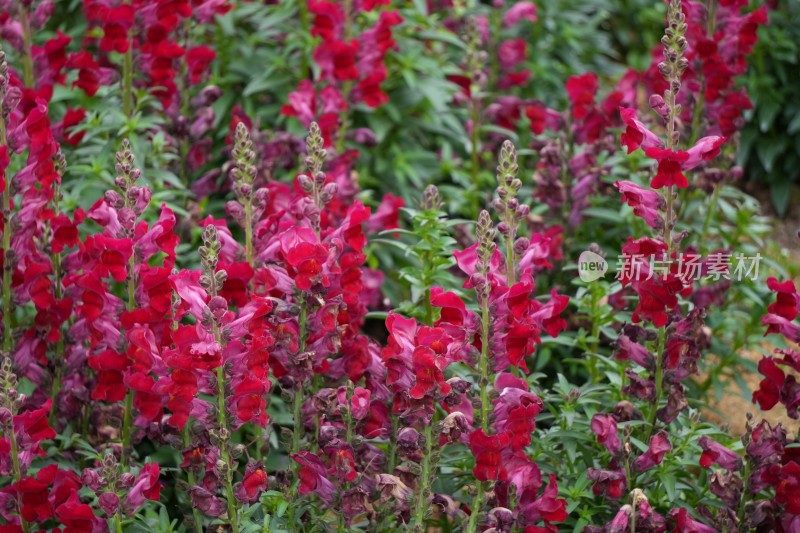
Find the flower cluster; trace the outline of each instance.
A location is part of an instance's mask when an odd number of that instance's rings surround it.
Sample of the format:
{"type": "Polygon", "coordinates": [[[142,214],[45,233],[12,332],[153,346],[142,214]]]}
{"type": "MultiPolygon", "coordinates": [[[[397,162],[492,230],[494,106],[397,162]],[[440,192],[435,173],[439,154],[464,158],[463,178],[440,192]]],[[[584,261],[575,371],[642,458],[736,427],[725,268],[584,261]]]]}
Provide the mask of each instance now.
{"type": "MultiPolygon", "coordinates": [[[[0,530],[90,532],[131,529],[428,531],[432,526],[475,533],[549,532],[583,527],[585,531],[796,531],[800,525],[800,457],[783,426],[748,420],[742,448],[701,422],[689,403],[707,351],[730,326],[714,313],[732,287],[726,268],[708,258],[730,257],[739,235],[720,235],[718,251],[705,241],[724,179],[740,174],[729,163],[748,98],[733,79],[744,73],[767,9],[746,12],[743,0],[669,1],[666,32],[647,72],[629,71],[606,93],[603,72],[568,73],[554,87],[567,106],[554,110],[537,91],[536,37],[550,22],[551,6],[526,1],[482,3],[370,0],[233,3],[225,0],[87,0],[73,7],[42,0],[1,3],[0,34],[15,65],[0,50],[0,152],[2,315],[0,366],[0,530]],[[565,256],[605,236],[631,261],[616,281],[586,285],[564,262],[565,256]],[[243,70],[266,57],[270,65],[261,78],[243,70]],[[697,188],[713,193],[710,207],[696,201],[697,188]],[[696,211],[707,213],[699,235],[692,235],[696,211]],[[700,286],[696,274],[716,274],[715,284],[700,286]],[[498,152],[492,196],[485,187],[498,152]],[[684,258],[696,265],[695,276],[681,268],[684,258]],[[409,192],[428,185],[419,201],[409,192]],[[423,79],[434,64],[438,78],[423,79]]],[[[762,381],[752,400],[766,411],[782,403],[791,418],[798,418],[800,354],[791,346],[761,360],[762,381]]],[[[768,279],[767,288],[777,295],[760,324],[792,345],[800,340],[800,298],[793,282],[768,279]]]]}
{"type": "MultiPolygon", "coordinates": [[[[317,79],[303,79],[295,91],[289,94],[289,100],[282,110],[283,114],[296,117],[306,128],[315,120],[321,127],[327,146],[337,137],[341,147],[347,134],[348,123],[341,123],[346,111],[352,106],[362,102],[375,109],[388,101],[388,95],[382,90],[382,85],[387,79],[386,56],[396,45],[393,36],[393,27],[402,23],[403,19],[396,10],[384,10],[379,8],[391,2],[368,2],[344,3],[325,0],[313,0],[308,3],[306,16],[313,16],[310,28],[306,28],[311,36],[320,39],[313,52],[313,58],[320,70],[317,79]],[[355,20],[362,13],[373,20],[372,25],[355,34],[355,20]],[[371,14],[377,12],[377,21],[371,14]]],[[[360,141],[359,131],[353,131],[354,140],[360,141]]]]}
{"type": "MultiPolygon", "coordinates": [[[[758,370],[764,377],[753,395],[753,402],[758,404],[762,410],[768,411],[780,403],[785,406],[788,415],[795,419],[800,418],[800,387],[795,376],[790,373],[790,369],[800,373],[800,353],[792,348],[774,350],[776,354],[783,357],[765,356],[759,361],[758,370]]],[[[780,335],[793,344],[800,342],[800,328],[795,321],[800,311],[800,297],[794,284],[791,280],[782,283],[774,278],[769,278],[767,282],[768,288],[777,295],[775,302],[768,307],[768,313],[762,317],[762,324],[767,327],[765,335],[774,334],[780,335]]]]}

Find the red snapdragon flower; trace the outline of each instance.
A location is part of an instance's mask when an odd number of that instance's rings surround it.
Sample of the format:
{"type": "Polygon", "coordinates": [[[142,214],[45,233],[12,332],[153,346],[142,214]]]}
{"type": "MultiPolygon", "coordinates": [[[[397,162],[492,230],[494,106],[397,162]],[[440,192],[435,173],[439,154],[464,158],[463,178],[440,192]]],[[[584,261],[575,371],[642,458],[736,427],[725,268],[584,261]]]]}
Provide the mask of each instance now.
{"type": "Polygon", "coordinates": [[[666,431],[660,430],[657,434],[651,437],[648,450],[633,462],[638,471],[644,471],[652,467],[661,463],[666,453],[672,449],[666,431]]]}
{"type": "Polygon", "coordinates": [[[627,147],[627,153],[629,154],[641,147],[644,149],[651,148],[659,148],[664,145],[659,137],[648,129],[638,118],[636,110],[631,108],[620,107],[619,111],[622,119],[626,126],[626,130],[621,136],[621,144],[627,147]]]}
{"type": "Polygon", "coordinates": [[[129,4],[123,4],[116,6],[104,6],[98,3],[94,5],[100,10],[100,18],[102,22],[104,34],[100,42],[100,50],[106,52],[115,51],[119,53],[126,53],[130,46],[130,40],[128,32],[134,23],[135,10],[133,6],[129,4]]]}
{"type": "Polygon", "coordinates": [[[657,171],[651,182],[651,187],[655,189],[659,189],[663,187],[676,186],[679,188],[684,188],[688,187],[688,181],[686,177],[683,173],[683,166],[689,158],[689,153],[681,150],[675,151],[653,147],[649,147],[644,149],[647,156],[658,161],[657,171]]]}
{"type": "Polygon", "coordinates": [[[146,500],[157,501],[160,499],[160,492],[162,485],[159,481],[160,471],[160,467],[158,463],[147,463],[142,468],[131,489],[126,493],[125,500],[127,509],[133,514],[143,505],[146,500]]]}
{"type": "Polygon", "coordinates": [[[658,211],[666,206],[663,196],[654,191],[645,189],[632,182],[624,181],[616,181],[615,185],[622,195],[622,201],[626,202],[632,208],[635,215],[641,218],[651,227],[657,229],[663,227],[664,221],[658,211]]]}
{"type": "Polygon", "coordinates": [[[597,93],[599,82],[597,74],[589,72],[583,75],[569,77],[566,83],[566,91],[571,102],[573,117],[577,120],[582,120],[586,118],[594,105],[595,95],[597,93]]]}
{"type": "Polygon", "coordinates": [[[326,264],[329,253],[327,247],[321,243],[312,229],[304,227],[295,227],[285,232],[280,238],[281,250],[288,264],[293,269],[292,274],[299,290],[310,290],[313,283],[320,283],[325,286],[329,286],[326,264]]]}
{"type": "Polygon", "coordinates": [[[513,4],[503,15],[503,25],[506,27],[512,27],[516,25],[521,21],[524,20],[534,23],[538,21],[537,12],[537,7],[533,2],[525,1],[521,1],[513,4]]]}
{"type": "Polygon", "coordinates": [[[507,472],[502,459],[502,452],[511,443],[511,436],[506,432],[493,435],[488,435],[481,429],[477,429],[471,433],[469,438],[470,446],[475,457],[476,464],[473,469],[473,473],[478,481],[497,480],[504,480],[507,476],[507,472]]]}
{"type": "Polygon", "coordinates": [[[535,429],[535,418],[540,414],[544,407],[540,398],[528,390],[528,385],[526,381],[515,377],[509,373],[499,373],[495,381],[495,389],[500,395],[493,403],[494,426],[499,433],[507,433],[510,438],[510,449],[514,451],[521,450],[530,444],[532,435],[535,429]]]}
{"type": "Polygon", "coordinates": [[[714,464],[731,471],[738,471],[742,464],[742,460],[740,456],[706,436],[702,436],[699,440],[699,444],[703,450],[699,463],[702,467],[707,468],[714,464]]]}
{"type": "Polygon", "coordinates": [[[186,61],[189,69],[190,81],[193,85],[200,82],[204,76],[209,66],[216,57],[216,52],[211,48],[207,46],[196,46],[189,48],[186,52],[186,61]]]}
{"type": "Polygon", "coordinates": [[[241,482],[237,484],[235,491],[236,497],[241,501],[247,503],[253,503],[258,500],[267,487],[267,474],[262,464],[251,462],[247,465],[245,473],[241,482]]]}
{"type": "Polygon", "coordinates": [[[91,507],[87,504],[81,503],[77,490],[73,490],[68,500],[58,507],[55,511],[56,518],[64,526],[63,533],[92,533],[96,531],[102,531],[102,528],[106,526],[106,522],[102,519],[95,516],[91,507]]]}
{"type": "Polygon", "coordinates": [[[693,519],[685,508],[680,508],[680,510],[673,510],[671,515],[675,521],[674,533],[715,533],[718,531],[711,527],[701,523],[693,519]]]}
{"type": "Polygon", "coordinates": [[[617,425],[616,421],[612,416],[598,413],[592,417],[591,424],[592,432],[597,435],[597,442],[601,444],[613,455],[618,454],[621,450],[621,443],[618,436],[617,425]]]}
{"type": "Polygon", "coordinates": [[[622,470],[615,470],[613,471],[590,468],[587,473],[587,478],[594,482],[592,489],[593,493],[598,496],[604,496],[610,499],[619,499],[624,493],[627,487],[626,473],[622,470]]]}
{"type": "Polygon", "coordinates": [[[795,461],[791,461],[781,467],[777,475],[779,481],[776,488],[776,501],[784,506],[786,512],[795,515],[800,515],[800,463],[795,461]]]}
{"type": "Polygon", "coordinates": [[[303,451],[291,455],[292,459],[300,465],[298,475],[300,482],[298,489],[299,494],[309,494],[313,492],[319,496],[321,500],[329,504],[333,501],[335,490],[333,483],[328,478],[328,473],[327,468],[318,456],[311,452],[303,451]]]}

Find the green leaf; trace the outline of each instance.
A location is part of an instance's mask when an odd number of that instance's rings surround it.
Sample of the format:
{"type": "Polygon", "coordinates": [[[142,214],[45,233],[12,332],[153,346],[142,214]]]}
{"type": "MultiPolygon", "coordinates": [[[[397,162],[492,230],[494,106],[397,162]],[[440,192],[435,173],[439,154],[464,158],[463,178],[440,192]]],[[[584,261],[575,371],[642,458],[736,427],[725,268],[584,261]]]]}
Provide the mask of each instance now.
{"type": "Polygon", "coordinates": [[[783,180],[770,185],[770,194],[773,205],[778,215],[782,217],[786,215],[791,197],[791,193],[792,183],[787,180],[783,180]]]}

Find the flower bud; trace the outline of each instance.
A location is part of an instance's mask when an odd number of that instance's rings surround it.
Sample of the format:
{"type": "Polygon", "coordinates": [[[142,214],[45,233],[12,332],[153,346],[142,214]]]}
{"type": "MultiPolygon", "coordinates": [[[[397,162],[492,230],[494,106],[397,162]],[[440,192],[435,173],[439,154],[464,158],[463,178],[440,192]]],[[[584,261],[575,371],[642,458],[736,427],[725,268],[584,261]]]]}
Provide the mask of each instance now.
{"type": "Polygon", "coordinates": [[[124,207],[118,211],[118,216],[121,226],[125,229],[129,231],[133,230],[137,218],[132,209],[124,207]]]}
{"type": "Polygon", "coordinates": [[[118,209],[124,204],[122,197],[115,190],[109,190],[104,193],[104,200],[106,204],[113,208],[118,209]]]}
{"type": "Polygon", "coordinates": [[[99,496],[98,500],[98,504],[103,511],[109,516],[113,516],[116,512],[120,502],[119,498],[116,493],[110,492],[104,492],[99,496]]]}
{"type": "Polygon", "coordinates": [[[133,484],[135,480],[135,476],[131,473],[125,473],[120,476],[118,483],[118,487],[121,488],[126,489],[130,488],[133,484]]]}
{"type": "Polygon", "coordinates": [[[520,255],[527,251],[530,245],[530,240],[524,237],[520,237],[515,241],[513,246],[513,250],[515,254],[520,255]]]}
{"type": "Polygon", "coordinates": [[[226,300],[222,297],[218,296],[213,296],[209,302],[208,307],[214,317],[218,320],[222,318],[228,309],[228,305],[226,300]]]}
{"type": "Polygon", "coordinates": [[[314,188],[314,184],[312,180],[307,174],[301,174],[297,176],[298,183],[300,187],[306,194],[310,194],[314,188]]]}
{"type": "Polygon", "coordinates": [[[240,225],[244,225],[245,219],[245,212],[243,207],[240,202],[235,200],[231,200],[225,203],[225,208],[226,214],[230,217],[240,225]]]}
{"type": "Polygon", "coordinates": [[[262,187],[257,189],[255,193],[254,199],[255,205],[262,208],[265,207],[268,202],[269,198],[269,191],[266,187],[262,187]]]}
{"type": "Polygon", "coordinates": [[[86,486],[96,492],[100,489],[103,483],[102,479],[96,470],[89,468],[85,468],[81,474],[81,482],[86,486]]]}
{"type": "Polygon", "coordinates": [[[404,427],[398,432],[397,441],[398,449],[405,454],[411,454],[419,450],[420,435],[414,428],[404,427]]]}

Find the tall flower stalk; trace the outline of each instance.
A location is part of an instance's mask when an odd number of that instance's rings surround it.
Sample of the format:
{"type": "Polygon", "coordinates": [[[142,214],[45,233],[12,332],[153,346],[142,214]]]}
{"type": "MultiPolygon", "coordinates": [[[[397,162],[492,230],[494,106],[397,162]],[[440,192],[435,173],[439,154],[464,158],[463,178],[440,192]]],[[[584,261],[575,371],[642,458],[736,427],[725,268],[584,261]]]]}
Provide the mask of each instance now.
{"type": "MultiPolygon", "coordinates": [[[[17,391],[18,384],[17,377],[14,373],[10,357],[4,355],[0,361],[0,409],[6,411],[7,415],[0,423],[0,428],[8,440],[12,462],[12,476],[15,483],[19,483],[22,478],[22,472],[19,459],[20,450],[18,445],[14,423],[14,418],[21,403],[21,399],[17,391]]],[[[29,532],[29,525],[20,513],[21,526],[25,533],[29,532]]],[[[18,512],[20,508],[19,496],[15,496],[15,502],[18,512]]]]}
{"type": "Polygon", "coordinates": [[[506,247],[506,269],[507,283],[510,288],[516,281],[515,272],[517,261],[517,256],[515,248],[519,223],[528,215],[529,209],[527,205],[520,206],[517,196],[522,184],[517,175],[519,170],[516,150],[513,144],[507,140],[502,145],[496,174],[498,185],[496,192],[498,196],[494,201],[493,205],[501,222],[498,226],[498,230],[503,236],[506,247]]]}
{"type": "MultiPolygon", "coordinates": [[[[495,229],[488,211],[482,210],[479,215],[476,232],[478,246],[477,250],[478,264],[476,269],[477,279],[476,292],[480,308],[480,329],[481,351],[478,365],[479,409],[478,414],[481,428],[484,434],[489,434],[489,414],[491,403],[489,398],[490,380],[489,370],[490,358],[490,310],[489,301],[491,289],[489,278],[492,257],[497,247],[495,240],[495,229]]],[[[473,533],[477,530],[478,518],[485,498],[483,482],[479,480],[477,484],[477,490],[467,528],[467,533],[473,533]]]]}
{"type": "MultiPolygon", "coordinates": [[[[676,127],[682,108],[677,102],[677,95],[681,88],[681,76],[689,64],[683,56],[689,45],[685,37],[687,26],[681,5],[681,0],[671,0],[667,15],[667,25],[662,42],[664,49],[664,61],[659,64],[659,70],[669,85],[664,94],[664,101],[666,106],[667,152],[676,151],[680,135],[676,127]]],[[[649,425],[648,441],[655,431],[656,417],[663,392],[663,355],[667,335],[666,324],[659,330],[656,348],[655,375],[655,398],[648,419],[649,425]]],[[[672,231],[675,225],[674,214],[675,185],[671,184],[664,190],[666,209],[664,229],[664,241],[666,245],[666,257],[669,258],[673,248],[672,231]]]]}
{"type": "MultiPolygon", "coordinates": [[[[229,202],[226,206],[228,213],[233,215],[242,228],[245,234],[245,254],[247,263],[254,268],[253,239],[253,215],[255,191],[253,185],[257,170],[255,166],[255,153],[247,128],[243,122],[239,122],[236,127],[232,156],[234,165],[231,174],[234,183],[233,190],[237,200],[229,202]]],[[[249,285],[252,291],[252,277],[249,285]]]]}
{"type": "MultiPolygon", "coordinates": [[[[2,214],[4,223],[3,234],[3,266],[2,275],[3,291],[2,295],[3,305],[3,351],[10,357],[13,345],[12,332],[12,315],[11,282],[14,261],[11,251],[11,232],[12,228],[11,213],[11,181],[6,176],[2,194],[2,214]]],[[[0,47],[0,150],[6,152],[8,148],[7,137],[8,121],[12,108],[9,97],[9,73],[5,53],[0,47]]]]}
{"type": "Polygon", "coordinates": [[[482,103],[482,93],[485,89],[487,84],[485,69],[488,58],[487,52],[483,51],[481,36],[477,21],[472,17],[468,22],[466,34],[466,73],[469,79],[470,137],[470,165],[471,179],[474,190],[476,205],[480,205],[480,138],[482,103]]]}
{"type": "MultiPolygon", "coordinates": [[[[120,210],[121,224],[126,238],[133,238],[136,221],[142,213],[144,208],[139,200],[141,196],[142,188],[136,185],[142,171],[134,166],[135,158],[128,139],[123,139],[120,151],[116,153],[116,170],[118,174],[115,182],[121,193],[123,207],[120,210]]],[[[132,454],[131,439],[134,391],[130,389],[126,393],[122,431],[122,453],[121,462],[124,469],[129,463],[129,455],[132,454]]],[[[135,254],[131,253],[127,261],[126,300],[127,311],[133,311],[136,307],[136,289],[135,254]]]]}
{"type": "MultiPolygon", "coordinates": [[[[226,343],[222,330],[222,319],[227,309],[227,303],[218,294],[227,277],[225,270],[217,271],[217,264],[222,245],[215,226],[211,224],[205,227],[203,235],[203,245],[199,250],[202,266],[201,284],[209,296],[209,315],[203,318],[205,322],[210,323],[214,341],[219,347],[222,354],[226,343]]],[[[227,415],[225,361],[222,359],[216,369],[217,412],[218,412],[217,424],[213,436],[218,444],[221,463],[218,467],[224,483],[228,510],[228,520],[233,532],[238,533],[238,511],[233,489],[233,474],[236,467],[231,458],[230,441],[231,434],[227,415]]]]}

